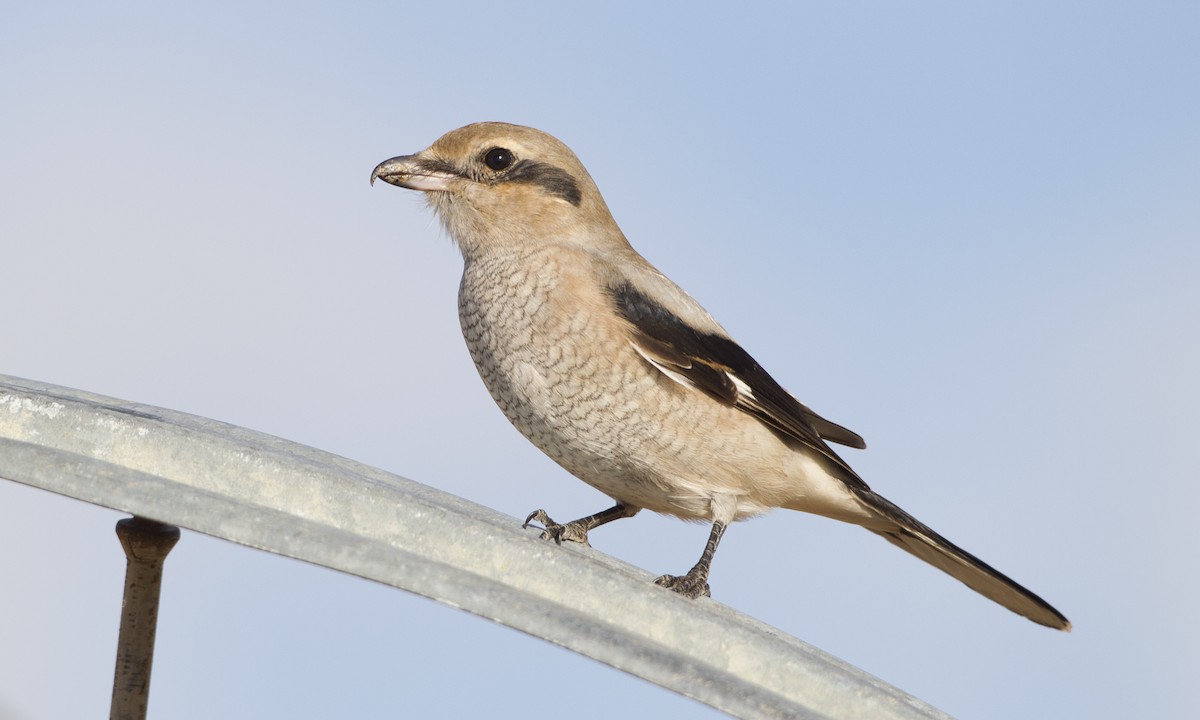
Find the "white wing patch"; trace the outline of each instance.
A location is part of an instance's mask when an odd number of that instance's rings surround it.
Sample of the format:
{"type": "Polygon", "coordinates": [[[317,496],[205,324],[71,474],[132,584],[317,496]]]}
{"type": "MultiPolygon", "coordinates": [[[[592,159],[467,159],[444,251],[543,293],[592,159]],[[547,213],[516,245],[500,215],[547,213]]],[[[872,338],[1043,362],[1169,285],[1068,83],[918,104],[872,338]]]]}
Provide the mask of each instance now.
{"type": "Polygon", "coordinates": [[[672,380],[683,386],[693,390],[699,390],[696,384],[692,382],[689,378],[672,369],[671,366],[649,353],[647,349],[635,341],[631,340],[630,344],[640,356],[666,376],[672,380]]]}

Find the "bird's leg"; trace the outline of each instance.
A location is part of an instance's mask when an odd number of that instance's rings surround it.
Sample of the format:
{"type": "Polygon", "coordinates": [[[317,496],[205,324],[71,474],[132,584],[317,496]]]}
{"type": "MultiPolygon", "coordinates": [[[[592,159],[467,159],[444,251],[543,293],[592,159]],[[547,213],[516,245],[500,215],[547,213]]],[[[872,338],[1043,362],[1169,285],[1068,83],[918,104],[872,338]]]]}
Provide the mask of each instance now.
{"type": "Polygon", "coordinates": [[[712,559],[727,525],[718,519],[713,524],[707,544],[699,560],[693,568],[684,576],[662,575],[655,580],[656,584],[670,589],[693,600],[701,596],[711,597],[710,586],[707,581],[712,559]]]}
{"type": "Polygon", "coordinates": [[[522,527],[525,528],[534,522],[541,524],[544,529],[540,536],[544,540],[552,539],[560,545],[564,540],[590,546],[587,535],[590,530],[615,520],[634,516],[641,509],[635,506],[619,503],[613,507],[592,515],[562,524],[555,523],[543,509],[536,510],[527,517],[522,527]]]}

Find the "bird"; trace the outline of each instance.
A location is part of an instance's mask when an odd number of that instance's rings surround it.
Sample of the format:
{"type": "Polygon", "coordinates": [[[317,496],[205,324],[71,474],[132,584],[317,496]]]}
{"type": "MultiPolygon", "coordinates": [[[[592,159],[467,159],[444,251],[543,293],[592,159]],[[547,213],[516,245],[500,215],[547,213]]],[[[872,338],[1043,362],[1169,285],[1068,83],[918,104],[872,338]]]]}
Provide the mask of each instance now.
{"type": "Polygon", "coordinates": [[[989,599],[1041,625],[1068,631],[1072,624],[1049,603],[942,536],[876,492],[828,444],[865,449],[862,436],[819,415],[786,391],[699,303],[640,255],[621,232],[592,177],[568,145],[538,129],[499,122],[478,122],[446,133],[425,150],[379,162],[369,178],[422,193],[464,259],[457,300],[461,329],[480,378],[504,415],[527,439],[569,473],[613,499],[613,507],[566,523],[555,522],[542,508],[529,514],[523,526],[540,525],[541,539],[584,543],[594,528],[647,510],[712,525],[699,561],[684,575],[661,575],[653,582],[688,598],[711,597],[709,575],[714,554],[729,524],[779,508],[801,511],[859,525],[948,574],[989,599]]]}

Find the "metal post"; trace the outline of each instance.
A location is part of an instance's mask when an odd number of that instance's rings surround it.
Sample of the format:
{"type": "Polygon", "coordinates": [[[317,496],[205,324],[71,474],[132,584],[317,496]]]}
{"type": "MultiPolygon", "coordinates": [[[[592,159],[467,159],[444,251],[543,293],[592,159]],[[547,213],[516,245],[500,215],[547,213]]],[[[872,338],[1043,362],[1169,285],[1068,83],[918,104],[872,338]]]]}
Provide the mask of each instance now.
{"type": "Polygon", "coordinates": [[[126,577],[110,714],[110,720],[143,720],[146,716],[164,559],[181,536],[179,528],[140,517],[119,520],[115,529],[127,557],[126,577]]]}

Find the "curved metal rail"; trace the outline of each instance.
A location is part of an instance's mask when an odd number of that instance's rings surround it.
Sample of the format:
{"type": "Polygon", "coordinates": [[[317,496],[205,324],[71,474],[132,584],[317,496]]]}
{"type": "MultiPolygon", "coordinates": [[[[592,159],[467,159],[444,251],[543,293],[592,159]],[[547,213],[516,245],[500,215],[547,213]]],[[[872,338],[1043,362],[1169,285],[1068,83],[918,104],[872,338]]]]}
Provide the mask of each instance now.
{"type": "Polygon", "coordinates": [[[688,601],[652,584],[650,574],[586,547],[557,547],[520,528],[520,521],[404,478],[306,446],[209,419],[0,374],[0,477],[75,498],[385,583],[524,631],[740,717],[945,718],[940,711],[817,649],[711,600],[688,601]]]}

